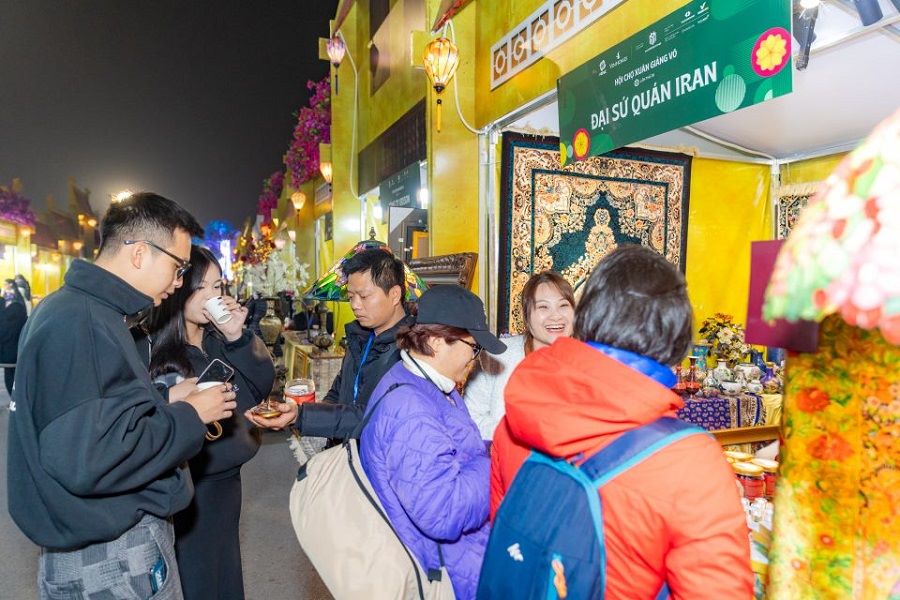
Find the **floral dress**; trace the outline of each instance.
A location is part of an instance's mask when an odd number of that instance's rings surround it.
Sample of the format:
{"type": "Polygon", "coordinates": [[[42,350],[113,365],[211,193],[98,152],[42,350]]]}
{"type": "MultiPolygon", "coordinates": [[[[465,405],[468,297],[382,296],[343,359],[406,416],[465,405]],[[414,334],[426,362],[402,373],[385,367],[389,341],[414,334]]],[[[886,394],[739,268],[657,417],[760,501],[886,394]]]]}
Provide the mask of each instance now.
{"type": "Polygon", "coordinates": [[[877,330],[868,331],[845,324],[838,315],[827,318],[821,328],[818,353],[793,355],[789,358],[785,394],[785,443],[775,501],[775,524],[768,593],[770,598],[810,599],[815,598],[900,599],[900,470],[900,347],[889,344],[877,330]]]}

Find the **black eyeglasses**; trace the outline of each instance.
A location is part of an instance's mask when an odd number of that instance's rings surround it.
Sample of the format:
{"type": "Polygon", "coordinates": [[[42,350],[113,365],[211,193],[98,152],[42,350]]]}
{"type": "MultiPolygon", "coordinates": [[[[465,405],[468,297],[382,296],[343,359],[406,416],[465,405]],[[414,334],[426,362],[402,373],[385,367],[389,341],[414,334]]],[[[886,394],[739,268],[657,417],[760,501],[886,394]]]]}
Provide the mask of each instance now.
{"type": "Polygon", "coordinates": [[[469,342],[461,339],[457,341],[459,341],[471,347],[473,351],[473,355],[472,360],[478,357],[484,348],[480,344],[476,343],[469,342]]]}
{"type": "Polygon", "coordinates": [[[162,252],[175,260],[178,267],[175,272],[175,278],[180,280],[191,267],[191,263],[168,251],[152,241],[146,240],[126,240],[122,243],[125,245],[132,245],[136,243],[144,243],[162,252]]]}

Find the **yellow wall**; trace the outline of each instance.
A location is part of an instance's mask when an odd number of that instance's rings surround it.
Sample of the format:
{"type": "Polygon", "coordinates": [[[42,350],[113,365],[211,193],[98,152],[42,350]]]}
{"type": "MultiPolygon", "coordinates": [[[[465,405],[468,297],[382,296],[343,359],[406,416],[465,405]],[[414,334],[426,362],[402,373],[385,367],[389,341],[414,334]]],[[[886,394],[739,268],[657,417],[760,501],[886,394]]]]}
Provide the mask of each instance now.
{"type": "Polygon", "coordinates": [[[840,162],[846,155],[846,153],[841,153],[782,165],[780,170],[781,184],[783,185],[818,182],[824,181],[835,169],[840,162]]]}
{"type": "Polygon", "coordinates": [[[388,229],[387,216],[386,212],[381,205],[380,198],[378,194],[373,193],[366,195],[366,214],[364,230],[368,233],[371,229],[375,229],[375,239],[387,242],[388,236],[388,229]],[[379,207],[381,210],[381,218],[376,214],[379,207]]]}
{"type": "MultiPolygon", "coordinates": [[[[329,249],[333,260],[335,251],[340,256],[360,240],[362,233],[360,229],[360,209],[357,192],[356,157],[361,147],[358,138],[354,143],[353,134],[354,96],[353,92],[354,76],[349,59],[345,58],[340,68],[340,88],[336,95],[332,89],[331,101],[332,111],[331,138],[333,173],[332,195],[333,239],[329,249]]],[[[361,12],[367,8],[367,3],[355,2],[341,29],[359,71],[359,89],[360,107],[367,92],[363,81],[368,62],[364,51],[367,38],[358,31],[363,19],[361,12]]],[[[333,303],[332,309],[336,312],[335,327],[337,335],[343,335],[343,326],[350,320],[345,317],[349,311],[337,311],[339,303],[333,303]]],[[[364,119],[365,111],[360,108],[358,123],[364,119]]],[[[321,269],[328,270],[332,264],[321,264],[321,269]]],[[[328,260],[329,256],[319,256],[323,263],[328,260]]]]}
{"type": "Polygon", "coordinates": [[[290,197],[297,189],[292,184],[289,170],[285,177],[285,184],[278,205],[277,214],[288,229],[296,231],[295,249],[297,260],[301,263],[306,263],[311,277],[315,279],[315,231],[313,218],[316,187],[323,182],[319,179],[308,181],[298,187],[306,196],[306,201],[299,213],[299,219],[290,197]]]}
{"type": "MultiPolygon", "coordinates": [[[[479,157],[477,136],[464,127],[456,112],[453,86],[458,86],[460,109],[467,121],[473,123],[475,116],[475,82],[476,60],[472,53],[461,51],[459,69],[450,85],[443,93],[442,130],[438,132],[435,125],[436,98],[434,92],[429,88],[426,116],[428,155],[428,185],[431,196],[429,216],[433,255],[478,251],[479,157]]],[[[475,47],[476,29],[475,25],[476,11],[470,8],[462,11],[454,20],[456,43],[462,49],[475,47]]],[[[428,23],[433,22],[440,0],[429,0],[428,23]]],[[[478,273],[473,280],[477,292],[478,273]]]]}
{"type": "Polygon", "coordinates": [[[695,313],[695,328],[707,317],[717,312],[729,313],[740,322],[745,322],[749,284],[750,241],[772,239],[772,207],[769,189],[771,179],[769,166],[696,158],[692,161],[686,261],[686,275],[689,293],[695,313]]]}
{"type": "MultiPolygon", "coordinates": [[[[411,7],[417,0],[396,0],[386,19],[377,32],[369,32],[368,2],[356,2],[353,10],[342,30],[346,36],[351,24],[355,32],[355,41],[351,48],[359,73],[359,127],[357,153],[376,138],[420,101],[425,95],[427,78],[421,68],[411,68],[411,31],[426,29],[425,20],[416,18],[416,11],[411,7]],[[369,67],[369,54],[368,41],[373,38],[390,63],[390,75],[374,94],[370,94],[372,77],[369,67]]],[[[352,75],[350,66],[345,58],[346,67],[342,65],[340,94],[351,92],[350,84],[352,75]]],[[[359,190],[361,194],[370,190],[359,190]]]]}
{"type": "MultiPolygon", "coordinates": [[[[542,4],[542,0],[477,0],[461,11],[455,22],[474,9],[477,13],[477,46],[476,98],[478,127],[482,127],[556,87],[557,79],[595,56],[602,51],[658,20],[686,3],[686,0],[628,0],[508,81],[491,91],[490,86],[490,48],[501,38],[542,4]]],[[[457,37],[462,31],[457,26],[457,37]]],[[[467,49],[461,46],[461,55],[467,49]]]]}

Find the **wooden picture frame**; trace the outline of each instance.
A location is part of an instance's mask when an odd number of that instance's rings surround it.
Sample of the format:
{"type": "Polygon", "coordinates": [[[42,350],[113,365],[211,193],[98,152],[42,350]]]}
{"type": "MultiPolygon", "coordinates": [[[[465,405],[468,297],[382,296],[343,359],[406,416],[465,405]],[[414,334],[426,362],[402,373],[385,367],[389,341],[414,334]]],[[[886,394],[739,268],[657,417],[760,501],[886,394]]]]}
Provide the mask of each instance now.
{"type": "Polygon", "coordinates": [[[474,277],[474,273],[477,262],[477,253],[469,252],[413,259],[407,265],[429,285],[454,284],[460,285],[466,289],[470,289],[474,277]]]}

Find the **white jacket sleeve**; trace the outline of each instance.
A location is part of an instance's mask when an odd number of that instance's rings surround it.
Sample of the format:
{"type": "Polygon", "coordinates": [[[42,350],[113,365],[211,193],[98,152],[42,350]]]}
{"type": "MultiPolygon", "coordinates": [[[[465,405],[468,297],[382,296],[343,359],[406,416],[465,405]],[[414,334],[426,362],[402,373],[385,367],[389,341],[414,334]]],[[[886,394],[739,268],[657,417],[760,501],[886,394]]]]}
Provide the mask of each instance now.
{"type": "Polygon", "coordinates": [[[484,355],[478,366],[470,377],[466,387],[464,401],[484,440],[492,440],[494,431],[505,413],[504,389],[513,370],[524,357],[524,342],[521,336],[515,336],[502,340],[507,344],[508,350],[499,356],[484,355]]]}
{"type": "Polygon", "coordinates": [[[483,440],[492,440],[493,431],[502,416],[503,406],[502,391],[499,400],[501,415],[495,416],[497,411],[495,393],[496,376],[486,372],[479,365],[470,377],[466,386],[464,400],[471,416],[478,427],[483,440]]]}

